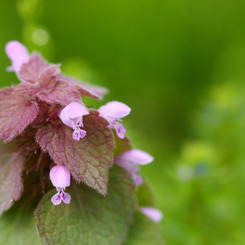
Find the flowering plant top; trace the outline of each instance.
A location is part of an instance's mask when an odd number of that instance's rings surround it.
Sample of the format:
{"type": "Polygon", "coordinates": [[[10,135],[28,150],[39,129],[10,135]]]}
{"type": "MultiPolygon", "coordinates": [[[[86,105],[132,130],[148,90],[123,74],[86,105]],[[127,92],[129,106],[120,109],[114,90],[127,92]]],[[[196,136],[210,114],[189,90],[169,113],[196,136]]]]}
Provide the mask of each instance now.
{"type": "MultiPolygon", "coordinates": [[[[96,231],[98,227],[105,229],[104,244],[120,244],[124,241],[136,207],[134,189],[144,183],[143,177],[139,173],[139,165],[144,165],[153,161],[153,157],[140,150],[132,149],[131,142],[125,137],[126,129],[120,121],[132,111],[126,104],[114,100],[97,109],[88,109],[81,99],[85,96],[100,100],[107,93],[107,89],[87,84],[63,75],[60,69],[60,65],[48,64],[39,53],[29,54],[25,46],[17,41],[11,41],[6,46],[6,53],[13,64],[7,69],[16,73],[20,83],[0,90],[0,137],[2,141],[0,145],[1,162],[0,169],[0,215],[7,210],[17,201],[31,203],[39,202],[36,213],[39,235],[44,238],[48,244],[62,244],[77,238],[80,244],[96,244],[92,243],[86,243],[84,237],[72,238],[68,234],[61,239],[57,234],[62,231],[65,224],[57,223],[59,218],[58,214],[63,215],[64,222],[74,224],[74,232],[78,230],[83,233],[90,228],[94,227],[92,232],[95,237],[101,236],[96,231]],[[74,223],[78,216],[82,220],[87,217],[83,224],[83,231],[74,223]],[[113,226],[115,214],[121,217],[121,223],[113,226]],[[110,238],[106,235],[111,233],[115,234],[110,238]],[[109,175],[109,168],[115,165],[109,175]],[[104,227],[101,223],[110,222],[104,227]],[[101,197],[98,193],[106,197],[101,197]]],[[[148,206],[137,209],[155,221],[159,221],[162,213],[148,206]]]]}

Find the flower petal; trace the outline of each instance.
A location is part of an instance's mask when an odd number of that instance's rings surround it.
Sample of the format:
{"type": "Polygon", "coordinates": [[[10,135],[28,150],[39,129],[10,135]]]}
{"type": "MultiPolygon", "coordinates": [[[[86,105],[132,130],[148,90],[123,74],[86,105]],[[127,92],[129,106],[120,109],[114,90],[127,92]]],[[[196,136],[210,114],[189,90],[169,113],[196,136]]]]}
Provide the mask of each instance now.
{"type": "Polygon", "coordinates": [[[80,139],[85,137],[86,135],[86,131],[79,128],[78,128],[74,130],[73,134],[73,138],[74,140],[79,141],[80,139]]]}
{"type": "Polygon", "coordinates": [[[157,223],[161,221],[163,217],[163,215],[161,211],[157,209],[150,207],[141,207],[140,210],[140,212],[147,216],[148,217],[153,221],[157,223]]]}
{"type": "Polygon", "coordinates": [[[126,160],[128,159],[123,158],[123,155],[121,155],[117,157],[116,156],[115,163],[126,170],[131,174],[134,174],[138,172],[139,171],[139,167],[137,166],[133,163],[129,161],[126,160]]]}
{"type": "Polygon", "coordinates": [[[7,56],[12,60],[18,59],[20,57],[28,57],[29,55],[28,56],[28,51],[24,45],[17,41],[11,41],[7,43],[5,49],[7,56]]]}
{"type": "Polygon", "coordinates": [[[139,174],[132,174],[132,177],[136,186],[137,187],[143,184],[144,182],[143,177],[139,174]]]}
{"type": "Polygon", "coordinates": [[[117,123],[115,126],[115,128],[117,135],[120,139],[124,139],[125,135],[124,135],[126,132],[126,130],[123,124],[117,123]]]}
{"type": "Polygon", "coordinates": [[[61,201],[61,197],[59,193],[56,193],[51,199],[51,203],[52,201],[53,205],[59,205],[60,204],[62,200],[61,201]]]}
{"type": "Polygon", "coordinates": [[[62,199],[65,204],[69,204],[71,199],[71,198],[70,194],[69,194],[65,192],[63,192],[62,195],[62,199]]]}
{"type": "Polygon", "coordinates": [[[155,159],[152,156],[145,152],[141,150],[136,149],[132,149],[132,150],[124,152],[121,156],[120,154],[120,158],[126,160],[124,161],[129,161],[133,163],[141,165],[145,165],[150,163],[155,159]]]}
{"type": "Polygon", "coordinates": [[[68,186],[70,186],[70,174],[66,169],[65,167],[61,166],[56,166],[52,168],[49,175],[50,175],[50,179],[53,185],[57,188],[64,188],[68,186]]]}
{"type": "Polygon", "coordinates": [[[8,71],[19,71],[19,70],[22,65],[23,64],[28,62],[29,58],[29,56],[28,51],[24,45],[17,41],[11,41],[9,42],[8,42],[5,48],[6,53],[8,57],[12,60],[12,66],[7,68],[8,71]]]}
{"type": "Polygon", "coordinates": [[[68,105],[61,111],[59,116],[63,123],[68,126],[74,129],[76,128],[75,121],[76,118],[77,120],[77,121],[79,124],[79,126],[83,126],[82,116],[90,114],[89,113],[89,112],[85,105],[84,105],[81,103],[80,103],[73,102],[68,105]]]}
{"type": "Polygon", "coordinates": [[[105,105],[100,107],[98,111],[99,111],[100,115],[101,116],[105,118],[109,117],[110,118],[118,118],[116,119],[122,118],[126,116],[130,113],[131,110],[132,109],[125,104],[120,102],[115,101],[111,101],[113,102],[110,102],[105,105]]]}

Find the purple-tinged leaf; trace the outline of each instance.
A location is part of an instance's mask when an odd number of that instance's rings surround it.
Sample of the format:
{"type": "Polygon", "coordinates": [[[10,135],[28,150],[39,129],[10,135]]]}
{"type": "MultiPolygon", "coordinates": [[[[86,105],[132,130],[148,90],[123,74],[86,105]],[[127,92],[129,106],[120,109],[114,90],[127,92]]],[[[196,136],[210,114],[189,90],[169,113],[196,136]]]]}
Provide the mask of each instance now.
{"type": "Polygon", "coordinates": [[[28,62],[22,65],[18,75],[21,80],[26,81],[32,83],[36,83],[39,77],[44,70],[49,66],[47,62],[37,53],[33,53],[30,57],[28,62]]]}
{"type": "Polygon", "coordinates": [[[53,90],[49,90],[48,92],[47,88],[43,89],[39,92],[38,92],[36,96],[41,100],[46,102],[50,104],[57,103],[61,105],[65,106],[71,103],[72,102],[80,102],[81,100],[80,93],[74,88],[68,84],[64,82],[60,81],[56,81],[53,90]]]}
{"type": "Polygon", "coordinates": [[[12,97],[12,94],[14,90],[15,89],[8,87],[4,87],[6,88],[2,88],[0,91],[0,103],[2,103],[2,101],[10,97],[11,95],[12,97]]]}
{"type": "Polygon", "coordinates": [[[40,75],[37,81],[41,88],[52,91],[53,90],[55,85],[56,77],[60,72],[59,67],[61,66],[59,65],[49,65],[40,75]]]}
{"type": "Polygon", "coordinates": [[[15,148],[9,145],[5,145],[5,144],[1,142],[0,145],[0,157],[1,155],[0,164],[0,214],[1,216],[3,212],[11,207],[14,201],[19,199],[21,195],[23,188],[21,177],[23,167],[25,159],[23,155],[19,152],[17,152],[15,148]]]}
{"type": "Polygon", "coordinates": [[[84,129],[87,133],[86,137],[78,141],[73,140],[72,136],[73,130],[63,124],[59,125],[55,128],[51,126],[42,128],[37,132],[36,139],[43,151],[48,151],[55,163],[59,165],[65,165],[72,175],[74,179],[80,182],[82,181],[90,187],[105,195],[107,194],[108,169],[113,163],[113,156],[114,140],[112,132],[107,126],[108,122],[99,116],[97,111],[91,111],[89,115],[84,117],[84,129]]]}
{"type": "Polygon", "coordinates": [[[34,84],[25,83],[21,83],[16,87],[15,88],[13,92],[14,95],[22,95],[30,99],[33,99],[35,94],[37,93],[38,89],[38,85],[34,84]]]}
{"type": "Polygon", "coordinates": [[[43,71],[40,75],[35,84],[26,83],[22,83],[18,85],[15,89],[14,94],[21,94],[33,99],[37,98],[49,104],[56,103],[65,106],[73,102],[80,102],[81,100],[80,94],[77,89],[65,82],[59,81],[58,82],[56,77],[59,72],[59,65],[51,65],[43,71]]]}
{"type": "Polygon", "coordinates": [[[108,90],[105,88],[88,84],[85,83],[70,77],[65,76],[61,75],[59,76],[60,80],[64,81],[70,84],[80,92],[81,96],[90,97],[97,99],[102,99],[104,95],[108,93],[108,90]]]}
{"type": "Polygon", "coordinates": [[[38,111],[38,106],[36,102],[32,102],[28,100],[24,97],[20,95],[13,95],[12,90],[8,90],[4,89],[0,95],[0,137],[6,142],[11,141],[16,135],[20,133],[36,118],[38,111]]]}
{"type": "Polygon", "coordinates": [[[103,197],[90,189],[83,185],[79,185],[73,182],[67,190],[71,196],[71,202],[67,205],[62,203],[58,206],[53,206],[50,200],[55,193],[55,190],[48,192],[40,202],[36,211],[37,224],[40,237],[44,238],[48,245],[58,244],[62,245],[69,244],[96,245],[121,245],[127,236],[129,226],[132,222],[132,218],[136,203],[134,192],[134,185],[129,174],[124,170],[115,165],[110,172],[110,183],[107,196],[103,197]]]}

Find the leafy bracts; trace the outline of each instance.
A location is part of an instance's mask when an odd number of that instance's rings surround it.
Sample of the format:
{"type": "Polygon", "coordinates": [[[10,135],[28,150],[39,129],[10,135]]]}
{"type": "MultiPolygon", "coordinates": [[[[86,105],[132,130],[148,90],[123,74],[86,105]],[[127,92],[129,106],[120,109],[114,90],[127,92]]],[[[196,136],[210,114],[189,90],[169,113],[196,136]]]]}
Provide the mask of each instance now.
{"type": "Polygon", "coordinates": [[[111,130],[107,127],[108,123],[103,118],[99,117],[97,111],[91,111],[90,114],[84,117],[84,128],[86,131],[86,137],[79,141],[75,141],[72,137],[72,130],[68,127],[64,125],[55,128],[53,127],[44,127],[39,130],[36,135],[36,139],[43,151],[48,152],[56,164],[66,166],[76,181],[80,182],[82,181],[102,194],[107,195],[108,168],[113,165],[113,156],[112,151],[114,147],[114,142],[111,130]]]}
{"type": "MultiPolygon", "coordinates": [[[[161,218],[161,213],[149,205],[137,207],[135,189],[145,181],[139,172],[139,165],[144,165],[153,161],[153,157],[142,151],[132,148],[129,138],[125,137],[126,129],[121,122],[123,118],[129,114],[131,110],[128,106],[121,102],[113,101],[101,106],[98,110],[88,109],[81,99],[85,96],[100,100],[108,90],[87,84],[61,74],[60,65],[52,65],[47,62],[37,53],[29,55],[26,47],[16,41],[10,41],[6,47],[6,52],[13,64],[7,70],[15,72],[20,81],[18,85],[0,90],[0,137],[3,141],[0,145],[0,216],[0,242],[11,244],[24,244],[23,240],[51,244],[78,244],[91,245],[95,244],[110,245],[119,245],[132,240],[135,245],[141,242],[135,234],[134,229],[142,231],[150,227],[151,219],[156,222],[161,218]],[[25,234],[18,232],[10,240],[7,234],[12,237],[14,227],[19,226],[20,220],[12,218],[16,215],[24,220],[22,230],[25,234]],[[38,240],[37,234],[33,233],[33,216],[23,214],[35,211],[39,236],[44,240],[38,240]],[[136,215],[133,219],[136,210],[141,211],[141,216],[136,215]],[[139,221],[145,225],[138,226],[139,221]],[[130,232],[128,237],[129,226],[130,232]]],[[[140,201],[142,194],[145,200],[148,191],[136,193],[140,201]]]]}

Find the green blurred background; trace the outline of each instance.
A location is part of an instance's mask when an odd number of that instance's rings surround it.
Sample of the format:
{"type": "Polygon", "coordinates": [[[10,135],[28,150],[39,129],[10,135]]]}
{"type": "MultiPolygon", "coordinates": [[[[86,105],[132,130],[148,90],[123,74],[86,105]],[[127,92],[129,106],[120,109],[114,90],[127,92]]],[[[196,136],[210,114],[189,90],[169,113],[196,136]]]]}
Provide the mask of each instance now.
{"type": "Polygon", "coordinates": [[[4,71],[10,63],[4,52],[4,46],[10,40],[18,40],[26,44],[29,50],[38,50],[51,62],[62,63],[62,70],[66,73],[110,89],[110,93],[102,103],[86,99],[87,104],[97,107],[106,101],[118,100],[132,106],[132,114],[124,120],[129,135],[133,138],[134,146],[153,154],[156,160],[151,165],[142,167],[143,174],[150,182],[156,195],[156,206],[164,213],[164,218],[160,224],[165,243],[169,245],[181,244],[194,245],[214,244],[219,245],[245,244],[245,150],[245,97],[245,0],[208,0],[204,1],[184,0],[68,0],[0,0],[0,86],[6,86],[17,82],[15,75],[4,71]]]}

